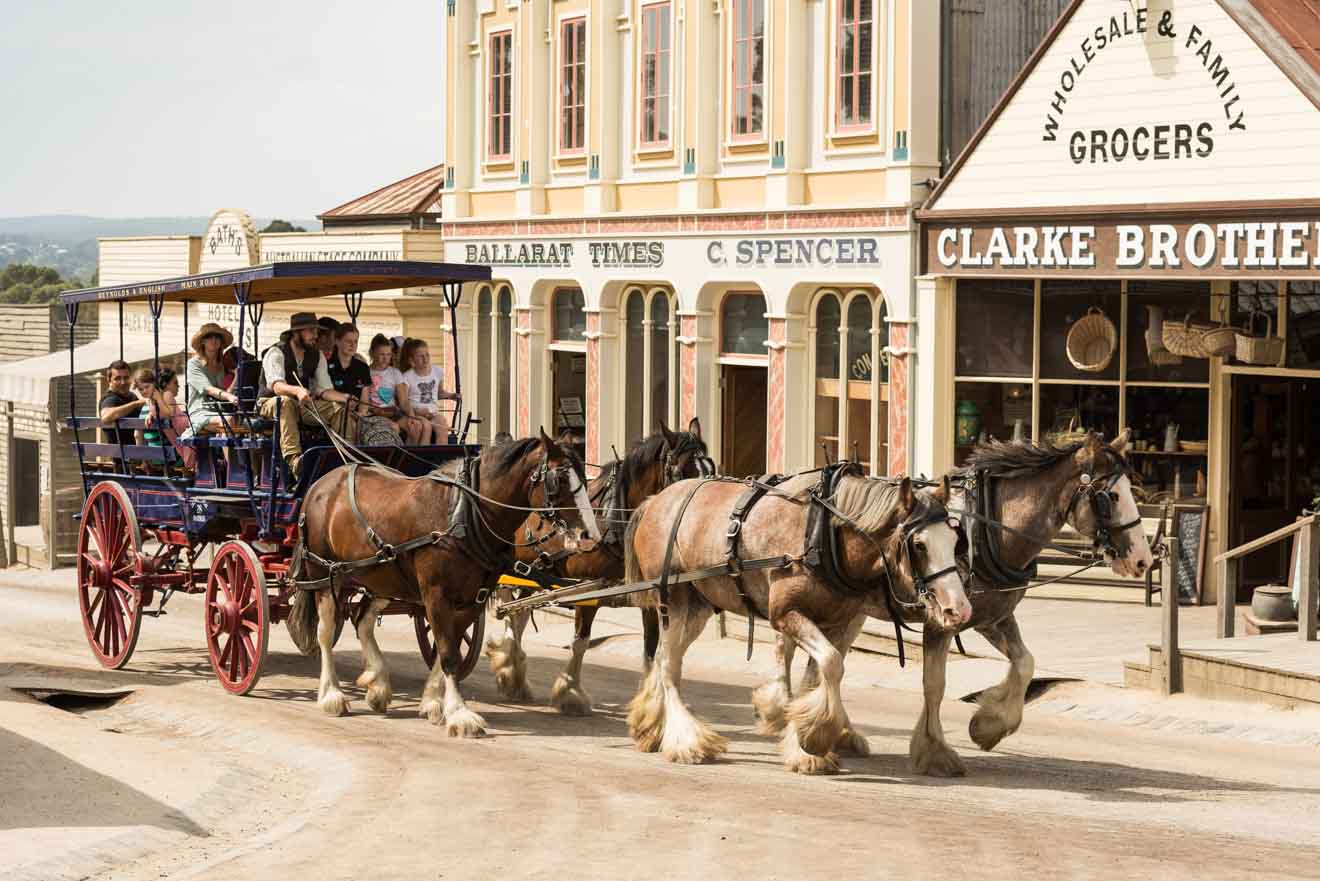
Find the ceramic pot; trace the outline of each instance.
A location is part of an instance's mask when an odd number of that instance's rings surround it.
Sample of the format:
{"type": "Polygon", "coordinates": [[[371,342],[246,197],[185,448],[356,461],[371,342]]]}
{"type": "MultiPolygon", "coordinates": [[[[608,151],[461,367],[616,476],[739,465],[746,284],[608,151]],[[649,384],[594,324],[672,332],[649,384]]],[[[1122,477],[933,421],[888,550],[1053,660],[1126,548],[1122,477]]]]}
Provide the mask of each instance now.
{"type": "Polygon", "coordinates": [[[968,400],[958,401],[956,409],[956,444],[961,445],[970,445],[976,443],[980,432],[980,419],[979,412],[974,402],[968,400]]]}
{"type": "Polygon", "coordinates": [[[1297,609],[1293,601],[1290,588],[1282,585],[1263,585],[1255,588],[1251,604],[1252,615],[1259,620],[1279,622],[1297,620],[1297,609]]]}

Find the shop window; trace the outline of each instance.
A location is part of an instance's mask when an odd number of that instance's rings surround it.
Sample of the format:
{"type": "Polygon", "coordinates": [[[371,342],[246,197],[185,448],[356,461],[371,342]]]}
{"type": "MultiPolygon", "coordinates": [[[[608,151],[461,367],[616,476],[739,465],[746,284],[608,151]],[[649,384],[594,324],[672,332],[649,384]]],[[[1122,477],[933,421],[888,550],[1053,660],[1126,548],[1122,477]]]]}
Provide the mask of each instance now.
{"type": "Polygon", "coordinates": [[[836,109],[836,124],[841,129],[870,127],[872,123],[873,31],[873,0],[838,0],[839,14],[836,109]]]}
{"type": "Polygon", "coordinates": [[[764,296],[758,293],[734,293],[725,297],[721,309],[721,351],[725,354],[765,355],[768,330],[767,308],[764,296]]]}
{"type": "Polygon", "coordinates": [[[1230,307],[1230,323],[1240,327],[1256,311],[1264,311],[1276,322],[1275,326],[1277,331],[1277,320],[1280,297],[1279,284],[1273,281],[1234,281],[1231,286],[1230,307]]]}
{"type": "Polygon", "coordinates": [[[1130,387],[1127,392],[1126,421],[1132,432],[1130,458],[1138,473],[1144,502],[1157,503],[1170,499],[1179,501],[1206,497],[1206,456],[1183,447],[1183,443],[1207,444],[1209,435],[1209,392],[1208,388],[1130,387]]]}
{"type": "Polygon", "coordinates": [[[1064,384],[1042,384],[1039,391],[1042,438],[1045,442],[1065,443],[1076,438],[1080,432],[1094,431],[1108,439],[1117,435],[1119,419],[1119,389],[1115,386],[1104,386],[1068,383],[1064,384]]]}
{"type": "Polygon", "coordinates": [[[490,287],[482,287],[477,296],[474,318],[477,346],[476,397],[472,409],[483,419],[476,432],[483,443],[501,431],[513,432],[512,411],[513,389],[512,317],[513,297],[511,287],[501,284],[493,295],[490,287]]]}
{"type": "Polygon", "coordinates": [[[565,20],[561,26],[561,106],[560,149],[566,152],[579,152],[585,148],[586,71],[587,33],[585,17],[565,20]]]}
{"type": "Polygon", "coordinates": [[[1049,379],[1104,380],[1117,380],[1120,366],[1117,329],[1121,322],[1121,285],[1118,281],[1046,280],[1041,283],[1040,362],[1040,377],[1049,379]],[[1069,359],[1067,351],[1067,336],[1074,324],[1087,315],[1091,309],[1098,309],[1108,317],[1115,327],[1114,349],[1108,365],[1101,371],[1091,372],[1079,370],[1069,359]]]}
{"type": "Polygon", "coordinates": [[[855,292],[843,299],[834,291],[825,291],[816,300],[813,326],[815,337],[814,454],[818,466],[842,458],[855,458],[870,472],[882,474],[887,470],[887,426],[888,404],[887,367],[883,354],[886,336],[882,306],[877,316],[875,298],[864,292],[855,292]]]}
{"type": "Polygon", "coordinates": [[[557,342],[579,342],[585,339],[586,325],[585,302],[581,288],[560,288],[555,291],[553,313],[553,339],[557,342]]]}
{"type": "Polygon", "coordinates": [[[628,447],[646,435],[645,410],[645,397],[631,392],[636,389],[646,387],[645,373],[646,369],[645,350],[646,337],[645,320],[646,311],[644,291],[634,288],[627,296],[625,311],[626,330],[625,335],[625,361],[626,387],[622,396],[625,407],[625,439],[628,447]]]}
{"type": "Polygon", "coordinates": [[[641,118],[640,142],[646,146],[666,145],[669,141],[670,103],[670,3],[664,2],[643,6],[641,13],[641,27],[642,49],[640,70],[641,118]]]}
{"type": "Polygon", "coordinates": [[[671,293],[663,288],[648,292],[635,288],[626,293],[625,310],[625,374],[626,392],[623,396],[624,404],[625,440],[629,445],[657,430],[659,421],[663,420],[671,427],[674,423],[674,404],[670,379],[670,365],[674,355],[674,335],[671,318],[673,305],[671,293]]]}
{"type": "Polygon", "coordinates": [[[491,400],[492,332],[491,326],[492,300],[490,288],[482,286],[477,297],[477,356],[478,360],[477,381],[477,410],[482,418],[478,433],[483,443],[488,441],[492,434],[489,405],[491,400]]]}
{"type": "Polygon", "coordinates": [[[1163,351],[1161,324],[1167,321],[1180,322],[1189,317],[1195,322],[1204,323],[1210,321],[1212,298],[1209,283],[1172,281],[1162,282],[1135,280],[1129,283],[1127,310],[1127,378],[1129,382],[1209,382],[1209,359],[1180,358],[1163,351]]]}
{"type": "Polygon", "coordinates": [[[1032,385],[1028,383],[977,381],[958,381],[955,386],[955,456],[957,463],[961,465],[978,441],[993,438],[1003,440],[1032,439],[1032,385]]]}
{"type": "Polygon", "coordinates": [[[488,125],[487,158],[493,160],[510,159],[512,154],[513,45],[512,31],[505,31],[490,35],[489,43],[488,92],[488,125]]]}
{"type": "Polygon", "coordinates": [[[763,132],[764,118],[764,50],[765,0],[733,0],[734,14],[733,69],[733,136],[738,139],[758,136],[763,132]]]}
{"type": "Polygon", "coordinates": [[[497,417],[493,432],[504,431],[514,433],[511,415],[512,397],[512,291],[506,284],[500,288],[497,300],[498,307],[495,319],[497,331],[496,360],[495,367],[497,400],[495,410],[497,417]]]}
{"type": "Polygon", "coordinates": [[[840,395],[839,391],[841,307],[839,297],[831,292],[821,296],[816,307],[815,433],[814,453],[817,467],[839,458],[840,426],[840,395]]]}
{"type": "Polygon", "coordinates": [[[670,426],[674,422],[669,413],[669,373],[670,307],[669,298],[663,291],[653,294],[651,301],[649,334],[650,338],[650,370],[649,383],[651,407],[649,428],[654,429],[657,422],[663,418],[670,426]]]}
{"type": "Polygon", "coordinates": [[[1289,368],[1320,369],[1320,282],[1310,281],[1290,281],[1287,285],[1288,316],[1287,321],[1287,350],[1286,363],[1289,368]]]}
{"type": "Polygon", "coordinates": [[[995,376],[1028,377],[1032,376],[1033,348],[1034,283],[1029,280],[976,280],[957,281],[956,332],[956,371],[959,376],[995,376]]]}

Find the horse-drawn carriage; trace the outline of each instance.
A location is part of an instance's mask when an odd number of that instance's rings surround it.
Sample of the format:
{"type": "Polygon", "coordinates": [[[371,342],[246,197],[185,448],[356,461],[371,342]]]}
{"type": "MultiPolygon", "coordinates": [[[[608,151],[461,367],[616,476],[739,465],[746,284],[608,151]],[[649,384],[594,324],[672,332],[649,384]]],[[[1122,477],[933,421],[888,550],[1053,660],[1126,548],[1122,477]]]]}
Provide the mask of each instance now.
{"type": "MultiPolygon", "coordinates": [[[[127,665],[138,641],[143,618],[160,616],[173,594],[202,594],[205,607],[205,640],[214,672],[225,690],[244,695],[256,685],[262,670],[271,625],[286,620],[298,591],[291,576],[304,495],[320,477],[344,465],[340,450],[325,433],[303,429],[301,474],[295,476],[280,453],[278,434],[257,409],[262,363],[253,355],[241,355],[233,388],[238,403],[216,406],[223,431],[179,439],[196,453],[194,467],[184,468],[169,445],[124,443],[125,436],[151,427],[142,419],[121,419],[106,427],[99,417],[79,416],[73,389],[73,336],[81,302],[120,303],[120,339],[123,333],[123,302],[145,302],[152,317],[158,367],[160,322],[166,303],[183,303],[185,339],[190,304],[237,305],[240,346],[248,325],[255,345],[266,303],[341,295],[350,320],[357,320],[364,291],[440,286],[452,321],[465,282],[489,279],[488,267],[400,261],[287,262],[145,283],[67,292],[61,296],[70,327],[70,427],[86,498],[80,517],[76,564],[79,604],[86,635],[95,658],[108,669],[127,665]],[[96,442],[95,430],[111,426],[114,443],[96,442]]],[[[477,456],[479,447],[466,441],[473,417],[462,423],[459,395],[448,443],[416,447],[367,447],[370,457],[408,476],[421,476],[450,461],[477,456]]],[[[411,616],[424,660],[431,666],[436,653],[426,616],[415,603],[397,601],[379,613],[411,616]]],[[[460,678],[470,673],[480,655],[485,618],[478,615],[464,634],[460,678]]],[[[345,605],[360,601],[351,591],[340,598],[345,605]]],[[[276,406],[294,406],[290,398],[276,406]]]]}

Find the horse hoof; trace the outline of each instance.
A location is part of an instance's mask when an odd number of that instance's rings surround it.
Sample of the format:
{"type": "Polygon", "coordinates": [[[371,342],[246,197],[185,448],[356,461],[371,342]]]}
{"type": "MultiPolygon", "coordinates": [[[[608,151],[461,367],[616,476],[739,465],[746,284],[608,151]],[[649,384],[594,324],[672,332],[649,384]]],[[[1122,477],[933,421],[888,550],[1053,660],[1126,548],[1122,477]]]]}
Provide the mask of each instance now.
{"type": "Polygon", "coordinates": [[[871,754],[869,744],[865,737],[851,729],[846,729],[836,745],[835,751],[844,754],[848,754],[859,757],[865,757],[871,754]]]}
{"type": "Polygon", "coordinates": [[[1002,716],[981,710],[974,715],[969,725],[969,733],[972,740],[984,751],[991,751],[1003,738],[1016,731],[1016,726],[1009,726],[1002,716]]]}
{"type": "Polygon", "coordinates": [[[474,712],[467,709],[461,709],[452,714],[446,721],[446,732],[449,737],[468,738],[481,738],[487,736],[486,725],[484,719],[474,712]]]}
{"type": "Polygon", "coordinates": [[[786,768],[795,773],[806,775],[831,775],[839,773],[840,769],[837,755],[833,752],[823,755],[814,755],[806,753],[802,753],[785,762],[786,768]]]}
{"type": "Polygon", "coordinates": [[[561,674],[554,684],[551,696],[551,706],[562,714],[573,716],[586,716],[592,714],[592,700],[578,684],[561,674]]]}
{"type": "Polygon", "coordinates": [[[320,709],[328,715],[337,717],[347,715],[349,710],[349,700],[340,692],[335,691],[327,693],[319,702],[320,709]]]}
{"type": "Polygon", "coordinates": [[[372,710],[382,714],[386,713],[392,700],[392,690],[388,683],[381,683],[377,681],[370,684],[367,689],[366,696],[367,703],[372,710]]]}
{"type": "Polygon", "coordinates": [[[933,745],[920,754],[913,756],[915,770],[919,773],[928,776],[948,778],[965,776],[966,768],[959,756],[949,747],[941,745],[933,745]]]}
{"type": "Polygon", "coordinates": [[[440,725],[444,720],[444,716],[443,705],[439,700],[433,699],[423,700],[419,708],[419,716],[434,725],[440,725]]]}
{"type": "Polygon", "coordinates": [[[520,703],[531,703],[533,699],[532,692],[525,678],[519,675],[514,671],[506,669],[497,672],[495,678],[497,689],[503,698],[511,702],[520,703]]]}
{"type": "Polygon", "coordinates": [[[756,733],[765,736],[776,736],[782,733],[786,724],[785,709],[791,696],[778,681],[764,684],[753,690],[752,699],[755,716],[757,720],[756,733]]]}
{"type": "Polygon", "coordinates": [[[378,677],[377,671],[368,670],[364,670],[356,680],[355,684],[360,688],[368,688],[378,677]]]}

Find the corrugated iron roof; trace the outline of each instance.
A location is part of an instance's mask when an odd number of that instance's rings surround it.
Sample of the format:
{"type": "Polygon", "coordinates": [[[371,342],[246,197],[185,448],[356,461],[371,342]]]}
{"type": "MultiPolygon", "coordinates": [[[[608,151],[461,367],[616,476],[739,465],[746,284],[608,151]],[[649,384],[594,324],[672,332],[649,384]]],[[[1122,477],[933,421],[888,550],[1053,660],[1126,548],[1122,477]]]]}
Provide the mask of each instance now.
{"type": "Polygon", "coordinates": [[[1249,0],[1262,16],[1316,72],[1320,74],[1320,0],[1249,0]]]}
{"type": "Polygon", "coordinates": [[[444,181],[445,169],[444,164],[435,166],[328,210],[318,216],[322,219],[333,219],[379,217],[401,218],[425,214],[440,214],[439,200],[444,181]]]}

